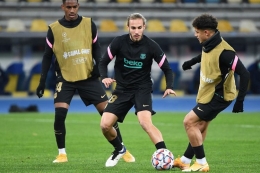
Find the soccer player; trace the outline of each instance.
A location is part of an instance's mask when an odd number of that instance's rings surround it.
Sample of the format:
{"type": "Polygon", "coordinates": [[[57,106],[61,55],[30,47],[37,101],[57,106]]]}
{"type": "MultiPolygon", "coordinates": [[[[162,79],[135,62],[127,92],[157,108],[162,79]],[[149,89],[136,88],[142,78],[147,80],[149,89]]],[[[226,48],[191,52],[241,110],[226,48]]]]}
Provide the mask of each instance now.
{"type": "Polygon", "coordinates": [[[147,133],[157,149],[166,148],[161,132],[153,125],[151,117],[152,113],[152,98],[151,94],[152,88],[151,71],[151,67],[154,59],[158,64],[159,66],[165,74],[167,86],[163,96],[163,98],[170,94],[177,94],[172,90],[173,86],[173,74],[168,62],[165,54],[157,43],[143,34],[145,29],[146,20],[140,13],[132,13],[127,19],[127,25],[130,33],[114,38],[110,45],[108,46],[107,51],[102,58],[99,65],[99,69],[102,81],[107,88],[114,82],[117,83],[116,87],[112,94],[111,98],[110,98],[102,116],[100,125],[103,133],[106,138],[114,147],[114,151],[105,164],[106,167],[111,167],[115,166],[126,151],[126,147],[120,143],[117,132],[113,129],[113,124],[117,122],[123,122],[126,114],[134,106],[140,124],[146,133],[147,133]],[[107,76],[107,67],[111,60],[116,57],[114,66],[115,76],[115,80],[107,76]]]}
{"type": "MultiPolygon", "coordinates": [[[[61,7],[65,14],[64,17],[51,24],[47,33],[45,49],[42,61],[42,71],[40,81],[36,92],[39,98],[43,96],[44,93],[46,77],[51,64],[53,54],[55,54],[56,59],[55,63],[56,69],[56,77],[57,82],[56,87],[56,91],[54,95],[55,117],[54,126],[54,130],[59,154],[53,162],[56,163],[66,162],[68,161],[65,149],[65,136],[66,134],[65,121],[71,100],[77,90],[80,97],[86,106],[93,104],[101,116],[107,103],[108,98],[102,85],[99,79],[98,64],[101,57],[101,53],[97,35],[98,35],[96,26],[92,19],[81,16],[78,15],[79,4],[77,0],[63,0],[61,7]]],[[[126,162],[134,162],[135,158],[127,151],[123,157],[126,162]]],[[[121,143],[123,138],[121,137],[117,122],[115,122],[114,127],[118,133],[121,143]]]]}
{"type": "Polygon", "coordinates": [[[197,104],[185,117],[183,122],[189,141],[188,146],[182,157],[176,158],[174,161],[174,167],[179,167],[184,172],[191,172],[195,171],[202,172],[209,172],[209,165],[206,158],[203,146],[203,142],[205,139],[208,127],[210,123],[216,116],[230,105],[235,98],[236,100],[232,112],[235,113],[243,112],[243,102],[246,94],[249,81],[249,73],[238,57],[234,49],[221,37],[220,33],[217,29],[218,23],[216,18],[208,14],[202,14],[194,19],[192,25],[195,31],[195,36],[199,41],[202,47],[202,54],[186,62],[182,66],[183,70],[189,70],[195,63],[200,63],[201,67],[200,72],[200,83],[196,100],[197,104]],[[234,76],[234,72],[240,76],[240,83],[238,97],[234,76]],[[190,166],[191,161],[194,155],[196,159],[195,163],[190,166]]]}

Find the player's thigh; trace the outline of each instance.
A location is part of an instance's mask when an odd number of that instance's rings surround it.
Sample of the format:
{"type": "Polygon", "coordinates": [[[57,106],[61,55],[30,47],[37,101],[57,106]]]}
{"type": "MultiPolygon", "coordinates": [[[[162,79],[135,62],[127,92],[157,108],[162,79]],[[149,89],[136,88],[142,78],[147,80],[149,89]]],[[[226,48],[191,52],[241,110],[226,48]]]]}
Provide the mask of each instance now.
{"type": "Polygon", "coordinates": [[[206,121],[210,121],[214,119],[218,114],[228,107],[231,103],[231,101],[226,101],[219,99],[221,98],[216,98],[219,96],[214,96],[210,102],[206,104],[202,104],[198,103],[193,109],[193,110],[200,119],[206,121]]]}
{"type": "Polygon", "coordinates": [[[66,82],[67,81],[63,82],[57,82],[55,91],[54,96],[54,103],[68,103],[66,104],[70,105],[70,103],[75,92],[76,88],[74,84],[70,82],[66,82]]]}
{"type": "Polygon", "coordinates": [[[133,93],[129,92],[125,92],[117,90],[116,90],[111,94],[113,95],[109,98],[108,103],[104,111],[105,112],[109,112],[115,114],[118,118],[118,122],[123,122],[124,119],[129,110],[132,108],[133,104],[133,103],[131,100],[132,96],[133,98],[133,93]]]}
{"type": "Polygon", "coordinates": [[[102,102],[104,102],[108,100],[108,98],[105,91],[103,87],[98,79],[93,79],[89,80],[86,80],[77,82],[77,87],[78,93],[80,97],[86,106],[92,104],[96,105],[102,102]]]}
{"type": "Polygon", "coordinates": [[[146,88],[142,89],[139,89],[135,94],[134,103],[135,101],[135,109],[137,114],[140,111],[147,110],[151,112],[151,113],[153,112],[152,109],[152,98],[151,93],[152,89],[150,88],[146,88]]]}

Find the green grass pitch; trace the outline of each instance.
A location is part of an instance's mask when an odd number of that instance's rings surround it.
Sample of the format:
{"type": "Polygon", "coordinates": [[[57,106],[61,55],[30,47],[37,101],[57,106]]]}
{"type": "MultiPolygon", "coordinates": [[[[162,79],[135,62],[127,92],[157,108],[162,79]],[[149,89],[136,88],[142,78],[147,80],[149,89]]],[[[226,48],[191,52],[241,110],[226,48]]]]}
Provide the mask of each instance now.
{"type": "MultiPolygon", "coordinates": [[[[129,113],[126,118],[124,124],[119,124],[125,145],[135,157],[136,163],[125,163],[122,159],[114,168],[106,168],[105,163],[113,149],[103,136],[99,127],[100,117],[97,113],[83,113],[81,114],[69,113],[66,121],[67,133],[66,146],[69,162],[60,164],[53,164],[52,162],[58,153],[54,136],[53,127],[54,114],[32,113],[16,114],[0,114],[0,173],[7,173],[86,173],[150,173],[157,172],[151,165],[150,158],[155,149],[148,136],[141,128],[136,117],[133,113],[129,113]]],[[[210,172],[215,173],[260,173],[260,113],[241,113],[237,114],[227,113],[222,113],[209,125],[208,134],[204,146],[207,160],[210,166],[210,172]]],[[[183,119],[186,113],[162,112],[158,112],[153,118],[154,124],[161,130],[168,149],[172,151],[175,157],[182,155],[188,144],[188,140],[182,124],[183,119]]],[[[178,168],[166,172],[181,172],[178,168]]]]}

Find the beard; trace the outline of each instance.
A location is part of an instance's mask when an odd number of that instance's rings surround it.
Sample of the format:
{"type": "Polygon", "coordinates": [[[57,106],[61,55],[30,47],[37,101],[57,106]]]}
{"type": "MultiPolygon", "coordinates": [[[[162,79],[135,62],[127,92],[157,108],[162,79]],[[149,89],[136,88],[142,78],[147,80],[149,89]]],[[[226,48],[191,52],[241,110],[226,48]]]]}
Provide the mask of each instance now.
{"type": "Polygon", "coordinates": [[[133,37],[129,32],[130,38],[133,42],[137,42],[141,40],[142,36],[140,36],[137,38],[133,37]]]}

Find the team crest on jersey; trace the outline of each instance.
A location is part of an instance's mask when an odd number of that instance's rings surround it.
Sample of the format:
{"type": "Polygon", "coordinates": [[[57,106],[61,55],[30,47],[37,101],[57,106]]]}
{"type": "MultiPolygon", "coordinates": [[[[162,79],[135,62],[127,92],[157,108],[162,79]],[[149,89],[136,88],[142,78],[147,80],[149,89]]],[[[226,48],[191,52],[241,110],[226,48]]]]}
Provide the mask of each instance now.
{"type": "Polygon", "coordinates": [[[140,58],[143,59],[147,58],[146,57],[146,54],[140,54],[140,58]]]}
{"type": "Polygon", "coordinates": [[[71,38],[67,38],[67,34],[68,33],[64,32],[62,34],[63,40],[62,38],[62,42],[66,42],[65,43],[69,41],[70,39],[71,38]]]}

